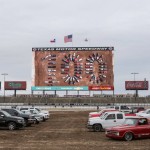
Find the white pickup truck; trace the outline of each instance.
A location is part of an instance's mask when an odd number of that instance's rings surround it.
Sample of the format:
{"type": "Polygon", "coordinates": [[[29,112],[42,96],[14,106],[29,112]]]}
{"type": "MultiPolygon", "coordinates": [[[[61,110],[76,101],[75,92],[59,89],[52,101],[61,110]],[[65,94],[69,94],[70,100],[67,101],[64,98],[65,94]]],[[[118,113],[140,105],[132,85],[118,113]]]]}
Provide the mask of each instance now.
{"type": "Polygon", "coordinates": [[[104,115],[100,117],[96,117],[90,118],[88,120],[87,127],[88,129],[92,129],[97,132],[101,131],[106,128],[117,126],[123,124],[123,122],[126,120],[124,119],[130,116],[135,116],[135,114],[126,114],[122,112],[116,111],[116,112],[114,111],[112,112],[107,112],[103,114],[104,115]]]}
{"type": "Polygon", "coordinates": [[[146,109],[145,111],[141,111],[135,114],[138,116],[147,117],[145,118],[150,118],[150,109],[146,109]]]}
{"type": "Polygon", "coordinates": [[[133,110],[128,107],[129,106],[123,105],[119,105],[121,106],[110,106],[107,108],[112,108],[125,113],[132,113],[133,110]]]}

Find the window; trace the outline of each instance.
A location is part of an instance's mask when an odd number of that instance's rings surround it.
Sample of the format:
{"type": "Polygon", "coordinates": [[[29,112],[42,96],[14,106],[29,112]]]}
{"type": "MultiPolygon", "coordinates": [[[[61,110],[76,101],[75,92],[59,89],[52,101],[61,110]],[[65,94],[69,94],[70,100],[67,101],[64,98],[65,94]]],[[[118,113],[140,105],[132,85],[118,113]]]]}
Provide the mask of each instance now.
{"type": "Polygon", "coordinates": [[[122,110],[129,109],[127,106],[121,106],[121,108],[122,110]]]}
{"type": "Polygon", "coordinates": [[[28,108],[20,108],[20,110],[28,110],[28,108]]]}
{"type": "Polygon", "coordinates": [[[109,114],[106,118],[106,120],[110,120],[115,119],[115,114],[109,114]]]}
{"type": "Polygon", "coordinates": [[[13,110],[11,110],[13,115],[17,116],[18,115],[17,111],[13,110]]]}
{"type": "Polygon", "coordinates": [[[146,112],[148,113],[146,114],[150,114],[150,110],[146,112]]]}
{"type": "Polygon", "coordinates": [[[118,110],[119,110],[119,106],[115,106],[115,109],[118,110]]]}
{"type": "Polygon", "coordinates": [[[140,125],[144,125],[148,124],[146,119],[145,118],[143,119],[139,119],[138,125],[139,124],[140,125]]]}
{"type": "Polygon", "coordinates": [[[123,119],[123,115],[121,114],[117,114],[117,119],[123,119]]]}
{"type": "Polygon", "coordinates": [[[130,118],[126,118],[123,124],[124,125],[128,125],[132,126],[136,125],[138,120],[136,119],[130,118]]]}
{"type": "Polygon", "coordinates": [[[33,111],[35,110],[30,110],[31,113],[35,112],[33,111]]]}
{"type": "Polygon", "coordinates": [[[0,111],[0,118],[1,116],[2,115],[3,115],[2,111],[1,113],[0,111]]]}

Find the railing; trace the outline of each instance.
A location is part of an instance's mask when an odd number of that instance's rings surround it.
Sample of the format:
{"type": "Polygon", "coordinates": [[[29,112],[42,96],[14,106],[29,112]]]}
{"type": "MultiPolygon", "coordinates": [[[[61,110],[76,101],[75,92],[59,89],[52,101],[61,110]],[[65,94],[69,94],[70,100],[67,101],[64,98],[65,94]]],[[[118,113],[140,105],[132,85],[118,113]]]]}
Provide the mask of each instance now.
{"type": "MultiPolygon", "coordinates": [[[[10,108],[14,107],[12,108],[19,107],[35,107],[33,106],[43,109],[49,109],[47,110],[54,109],[52,110],[59,109],[71,109],[69,110],[80,109],[86,110],[95,109],[96,111],[98,105],[100,109],[101,108],[109,106],[108,105],[100,103],[52,103],[45,105],[44,103],[38,104],[37,103],[30,105],[23,103],[0,103],[0,109],[3,108],[10,108]]],[[[111,104],[111,106],[114,105],[120,106],[121,105],[125,105],[130,107],[135,106],[142,106],[146,108],[150,108],[150,103],[114,103],[116,104],[111,104]]]]}

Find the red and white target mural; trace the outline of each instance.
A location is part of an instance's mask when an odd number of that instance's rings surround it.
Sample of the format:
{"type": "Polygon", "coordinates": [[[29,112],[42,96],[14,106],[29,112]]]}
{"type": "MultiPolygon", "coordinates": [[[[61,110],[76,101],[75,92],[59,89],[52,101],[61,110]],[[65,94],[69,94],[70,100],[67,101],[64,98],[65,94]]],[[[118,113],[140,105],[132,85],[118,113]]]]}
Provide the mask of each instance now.
{"type": "Polygon", "coordinates": [[[114,48],[112,47],[38,47],[32,48],[32,55],[33,59],[32,68],[32,85],[35,86],[88,86],[90,91],[91,90],[114,90],[114,84],[113,61],[113,52],[114,48]]]}

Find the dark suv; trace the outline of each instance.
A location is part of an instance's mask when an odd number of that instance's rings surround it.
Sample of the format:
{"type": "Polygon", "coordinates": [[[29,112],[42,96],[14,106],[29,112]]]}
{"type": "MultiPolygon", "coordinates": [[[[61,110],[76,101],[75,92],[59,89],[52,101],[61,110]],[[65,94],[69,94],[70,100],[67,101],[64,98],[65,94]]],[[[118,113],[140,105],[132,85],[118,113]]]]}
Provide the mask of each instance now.
{"type": "Polygon", "coordinates": [[[0,127],[6,127],[10,130],[15,130],[15,129],[24,127],[24,119],[22,117],[18,117],[12,116],[8,113],[2,110],[0,110],[0,127]]]}
{"type": "Polygon", "coordinates": [[[9,113],[10,115],[24,118],[25,124],[25,126],[29,126],[34,123],[36,122],[34,121],[36,121],[34,116],[22,113],[21,111],[11,108],[10,109],[8,108],[4,108],[6,109],[1,109],[9,113]]]}

